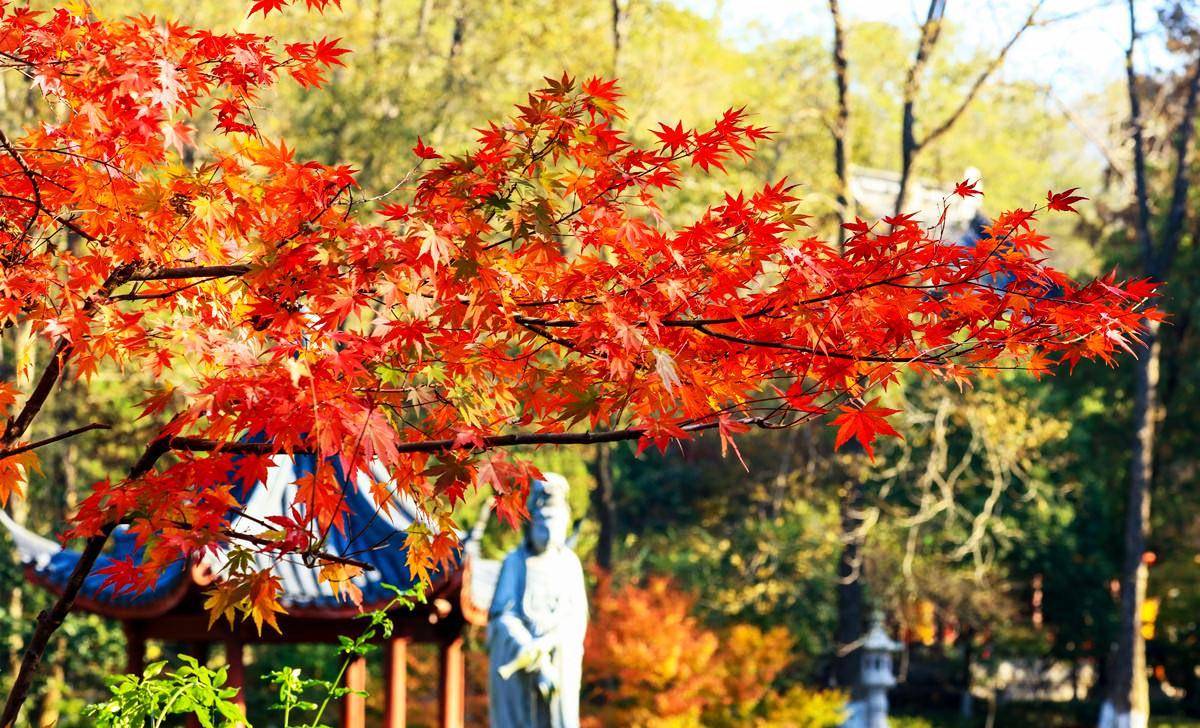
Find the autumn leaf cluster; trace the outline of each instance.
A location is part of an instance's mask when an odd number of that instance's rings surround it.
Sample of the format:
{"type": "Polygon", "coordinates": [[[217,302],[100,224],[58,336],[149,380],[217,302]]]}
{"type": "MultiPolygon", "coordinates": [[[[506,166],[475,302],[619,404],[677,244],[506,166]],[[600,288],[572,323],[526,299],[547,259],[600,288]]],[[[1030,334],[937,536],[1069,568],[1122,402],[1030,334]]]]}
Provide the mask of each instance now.
{"type": "MultiPolygon", "coordinates": [[[[108,577],[122,588],[142,588],[167,564],[235,547],[278,557],[299,553],[339,584],[352,575],[321,556],[327,534],[344,526],[343,474],[386,510],[405,495],[429,517],[408,536],[409,566],[425,578],[458,547],[450,514],[469,488],[490,488],[505,521],[517,523],[534,468],[505,448],[626,438],[657,447],[713,429],[728,447],[749,427],[788,427],[833,412],[840,442],[894,434],[869,391],[913,370],[960,383],[995,368],[1028,367],[1038,372],[1087,358],[1111,359],[1135,344],[1153,286],[1105,279],[1077,284],[1046,265],[1037,216],[1080,201],[1071,191],[1051,196],[1045,207],[999,213],[976,245],[962,246],[908,216],[850,223],[843,252],[808,229],[792,184],[783,179],[724,196],[686,225],[668,225],[660,207],[685,174],[716,173],[749,157],[771,134],[736,107],[701,129],[663,123],[640,138],[626,129],[615,80],[550,78],[508,117],[478,128],[474,145],[457,155],[418,144],[412,174],[380,196],[358,190],[352,165],[320,165],[258,130],[252,111],[280,81],[315,86],[348,57],[335,39],[283,42],[249,32],[216,32],[145,17],[107,19],[67,6],[43,13],[0,3],[0,65],[27,78],[55,113],[0,142],[0,326],[29,323],[55,354],[25,389],[0,381],[0,409],[9,417],[0,445],[0,501],[23,486],[35,447],[24,435],[62,376],[87,379],[102,366],[145,369],[163,380],[137,413],[167,422],[129,473],[97,484],[78,510],[69,536],[88,537],[125,522],[146,548],[143,560],[113,567],[108,577]],[[295,508],[255,540],[231,529],[237,484],[262,480],[274,456],[302,452],[317,455],[318,468],[299,484],[295,508]]],[[[212,612],[272,622],[278,582],[249,567],[227,573],[212,612]]],[[[292,3],[258,0],[253,10],[267,14],[292,3]]]]}

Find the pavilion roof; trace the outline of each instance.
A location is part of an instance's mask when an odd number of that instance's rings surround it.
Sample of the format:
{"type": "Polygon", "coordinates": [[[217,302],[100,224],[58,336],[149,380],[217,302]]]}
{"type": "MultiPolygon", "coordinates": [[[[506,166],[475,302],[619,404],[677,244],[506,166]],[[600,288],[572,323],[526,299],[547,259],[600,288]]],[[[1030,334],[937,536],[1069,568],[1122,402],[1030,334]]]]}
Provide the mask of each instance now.
{"type": "MultiPolygon", "coordinates": [[[[394,595],[384,584],[407,590],[417,582],[407,565],[406,530],[419,516],[414,503],[396,497],[390,512],[385,513],[369,498],[371,477],[387,482],[387,473],[375,464],[370,475],[359,473],[360,482],[352,485],[337,462],[332,463],[345,495],[347,511],[344,530],[332,529],[323,545],[324,552],[365,562],[373,568],[352,579],[362,593],[364,606],[388,603],[394,595]]],[[[84,609],[115,618],[138,618],[164,614],[177,605],[193,585],[204,586],[223,564],[224,554],[199,565],[177,562],[164,569],[152,586],[142,592],[119,592],[111,585],[104,585],[105,575],[99,572],[116,561],[141,555],[134,536],[122,527],[113,533],[111,548],[102,555],[84,584],[77,601],[84,609]]],[[[247,489],[236,489],[244,515],[235,516],[232,528],[251,535],[266,529],[269,517],[289,514],[296,501],[297,480],[314,469],[316,460],[312,455],[278,455],[270,467],[266,479],[247,489]]],[[[272,566],[282,585],[281,602],[293,616],[338,616],[348,611],[344,601],[339,600],[328,583],[318,583],[315,570],[296,557],[279,558],[265,553],[256,555],[260,567],[272,566]]],[[[81,554],[28,531],[0,511],[0,522],[12,535],[19,557],[30,579],[52,591],[61,591],[81,554]]],[[[433,575],[435,589],[462,568],[459,561],[433,575]]]]}

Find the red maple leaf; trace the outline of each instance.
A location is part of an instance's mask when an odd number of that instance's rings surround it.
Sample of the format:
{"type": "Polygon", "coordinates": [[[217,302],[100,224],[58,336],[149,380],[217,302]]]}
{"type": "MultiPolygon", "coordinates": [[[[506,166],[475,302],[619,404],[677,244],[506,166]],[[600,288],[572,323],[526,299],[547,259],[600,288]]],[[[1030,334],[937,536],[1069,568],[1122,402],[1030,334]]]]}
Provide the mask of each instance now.
{"type": "Polygon", "coordinates": [[[352,52],[348,49],[340,47],[337,45],[342,38],[336,38],[331,40],[326,37],[314,42],[312,46],[313,50],[313,60],[325,66],[344,65],[339,57],[352,52]]]}
{"type": "Polygon", "coordinates": [[[887,422],[886,417],[900,411],[898,410],[877,406],[878,397],[858,407],[842,405],[837,408],[842,412],[830,423],[839,427],[835,441],[835,448],[839,448],[852,438],[858,441],[873,461],[874,457],[873,444],[879,434],[901,437],[899,433],[887,422]]]}
{"type": "Polygon", "coordinates": [[[978,180],[972,182],[965,179],[956,184],[953,194],[964,198],[968,198],[972,196],[981,196],[983,192],[977,189],[978,180]]]}
{"type": "Polygon", "coordinates": [[[687,146],[690,142],[692,136],[692,132],[683,128],[682,122],[678,122],[674,128],[663,123],[659,124],[661,130],[652,132],[660,141],[665,148],[672,153],[687,146]]]}
{"type": "Polygon", "coordinates": [[[291,0],[255,0],[247,16],[251,16],[256,12],[262,12],[264,17],[273,11],[280,10],[290,4],[291,0]]]}
{"type": "MultiPolygon", "coordinates": [[[[145,546],[145,568],[114,567],[114,582],[147,583],[164,565],[225,547],[242,566],[210,594],[209,610],[271,624],[277,609],[277,586],[253,566],[256,554],[305,555],[312,534],[346,528],[348,490],[359,481],[335,476],[378,465],[387,474],[365,486],[381,507],[394,489],[422,508],[409,559],[415,577],[424,579],[457,538],[450,507],[473,485],[491,485],[501,519],[519,523],[532,470],[527,461],[497,457],[507,446],[578,443],[603,423],[629,422],[616,436],[663,448],[712,427],[730,449],[744,424],[776,428],[833,412],[839,447],[854,438],[870,453],[878,435],[895,435],[878,400],[839,408],[832,405],[915,370],[961,382],[980,369],[1112,358],[1138,341],[1145,321],[1162,315],[1143,306],[1153,287],[1114,278],[1079,285],[1030,255],[1045,247],[1032,211],[1001,212],[975,247],[944,245],[912,217],[850,222],[845,254],[821,239],[793,234],[803,220],[784,182],[721,196],[676,227],[661,223],[688,164],[707,171],[748,157],[769,134],[734,107],[701,132],[661,123],[646,147],[616,123],[623,117],[616,80],[549,80],[507,119],[483,123],[478,146],[419,175],[373,217],[350,194],[355,170],[344,164],[303,159],[290,146],[255,129],[253,112],[283,80],[316,86],[347,52],[331,39],[282,42],[266,36],[159,25],[137,18],[100,21],[70,13],[41,16],[0,12],[5,56],[37,78],[70,80],[52,85],[63,114],[54,126],[32,125],[13,144],[22,154],[0,154],[0,218],[18,221],[3,232],[8,259],[0,291],[0,326],[31,326],[63,354],[50,360],[82,376],[143,366],[178,385],[138,406],[111,402],[131,422],[142,410],[167,424],[145,443],[149,457],[169,442],[172,458],[117,482],[98,484],[79,506],[73,535],[94,536],[115,523],[128,522],[145,546]],[[233,495],[263,479],[275,457],[311,452],[316,466],[297,479],[295,502],[264,542],[229,550],[233,495]],[[179,135],[163,120],[186,117],[248,138],[196,139],[195,174],[180,174],[179,135]],[[764,405],[767,372],[791,372],[800,383],[764,405]],[[80,164],[57,152],[84,149],[106,164],[80,164]],[[78,246],[49,245],[66,220],[78,246]],[[236,462],[227,450],[237,445],[263,445],[236,462]]],[[[23,483],[36,459],[32,449],[0,459],[0,500],[23,483]]],[[[47,392],[0,381],[0,410],[19,402],[37,416],[47,392]]],[[[254,0],[252,13],[335,6],[330,0],[254,0]]],[[[10,422],[0,453],[27,441],[25,427],[10,422]]],[[[1081,199],[1068,192],[1048,195],[1049,209],[1068,209],[1081,199]]],[[[413,151],[421,160],[442,158],[419,138],[413,151]]],[[[965,180],[955,191],[967,198],[976,188],[965,180]]]]}
{"type": "Polygon", "coordinates": [[[412,149],[413,153],[420,158],[427,160],[441,158],[441,155],[432,148],[424,144],[421,138],[418,136],[416,145],[412,149]]]}
{"type": "Polygon", "coordinates": [[[1047,208],[1053,210],[1071,212],[1077,212],[1073,206],[1077,202],[1086,200],[1086,197],[1074,195],[1078,188],[1071,188],[1062,192],[1056,193],[1052,191],[1047,191],[1047,208]]]}

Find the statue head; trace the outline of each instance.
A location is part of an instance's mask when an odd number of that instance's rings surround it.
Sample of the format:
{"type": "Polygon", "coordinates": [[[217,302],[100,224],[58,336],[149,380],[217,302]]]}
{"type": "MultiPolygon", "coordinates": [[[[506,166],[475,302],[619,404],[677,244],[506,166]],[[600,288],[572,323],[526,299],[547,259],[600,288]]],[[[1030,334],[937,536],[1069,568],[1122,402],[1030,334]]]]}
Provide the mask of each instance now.
{"type": "Polygon", "coordinates": [[[540,554],[552,548],[560,548],[565,546],[571,522],[570,509],[567,498],[569,490],[569,485],[564,477],[555,473],[544,473],[543,479],[534,481],[531,485],[527,505],[530,517],[526,530],[526,545],[534,554],[540,554]]]}

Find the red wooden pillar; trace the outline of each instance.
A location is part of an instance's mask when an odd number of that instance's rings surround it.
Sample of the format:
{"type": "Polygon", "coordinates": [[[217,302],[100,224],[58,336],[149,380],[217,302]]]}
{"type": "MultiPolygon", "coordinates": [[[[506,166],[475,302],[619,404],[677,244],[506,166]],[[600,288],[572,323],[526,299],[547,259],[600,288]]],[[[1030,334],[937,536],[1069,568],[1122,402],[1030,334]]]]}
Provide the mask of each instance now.
{"type": "Polygon", "coordinates": [[[146,641],[141,623],[127,621],[122,623],[126,639],[126,672],[140,677],[144,671],[145,661],[146,641]]]}
{"type": "Polygon", "coordinates": [[[366,679],[367,675],[365,657],[358,655],[351,658],[345,672],[345,687],[351,691],[342,698],[342,713],[341,728],[366,728],[365,711],[365,697],[362,693],[366,691],[366,679]]]}
{"type": "Polygon", "coordinates": [[[246,708],[246,702],[244,690],[245,680],[244,649],[243,641],[235,638],[225,641],[224,645],[227,667],[227,687],[237,688],[239,692],[234,701],[244,713],[246,708]]]}
{"type": "Polygon", "coordinates": [[[400,638],[392,638],[385,643],[384,660],[384,673],[385,709],[384,728],[406,728],[407,706],[406,695],[407,667],[407,641],[400,638]]]}
{"type": "Polygon", "coordinates": [[[439,708],[439,728],[465,728],[465,662],[462,637],[458,636],[450,642],[442,643],[440,647],[439,708]]]}

